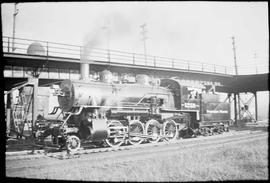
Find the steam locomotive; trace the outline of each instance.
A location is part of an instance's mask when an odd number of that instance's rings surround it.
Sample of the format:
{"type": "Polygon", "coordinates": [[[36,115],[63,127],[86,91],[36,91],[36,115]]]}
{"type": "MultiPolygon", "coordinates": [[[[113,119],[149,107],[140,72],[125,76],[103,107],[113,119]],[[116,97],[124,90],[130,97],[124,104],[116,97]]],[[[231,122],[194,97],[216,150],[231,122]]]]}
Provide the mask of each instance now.
{"type": "Polygon", "coordinates": [[[38,128],[36,135],[41,139],[51,134],[54,139],[54,143],[62,147],[66,146],[69,151],[78,150],[83,142],[88,142],[96,144],[107,144],[108,146],[115,147],[125,144],[137,145],[146,142],[155,143],[162,140],[171,141],[179,138],[194,137],[198,135],[211,135],[215,133],[221,133],[229,130],[230,114],[230,103],[219,102],[219,96],[214,93],[207,93],[203,85],[195,87],[186,85],[176,78],[153,80],[151,81],[147,75],[138,75],[136,78],[136,83],[112,83],[112,73],[106,70],[101,73],[100,81],[78,80],[65,80],[61,82],[58,88],[55,88],[54,93],[58,97],[59,107],[54,109],[54,114],[58,109],[62,110],[63,118],[61,124],[46,129],[38,128]]]}

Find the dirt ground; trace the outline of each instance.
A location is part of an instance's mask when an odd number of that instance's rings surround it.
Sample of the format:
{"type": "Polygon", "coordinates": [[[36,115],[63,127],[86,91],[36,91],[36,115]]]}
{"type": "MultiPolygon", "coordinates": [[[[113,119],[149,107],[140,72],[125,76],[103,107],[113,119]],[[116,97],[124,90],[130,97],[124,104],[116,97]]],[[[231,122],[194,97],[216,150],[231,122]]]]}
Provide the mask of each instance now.
{"type": "MultiPolygon", "coordinates": [[[[189,159],[191,165],[195,162],[203,161],[212,162],[209,158],[211,154],[215,154],[220,151],[224,154],[224,149],[234,149],[243,146],[246,150],[252,145],[260,145],[264,149],[258,148],[247,153],[254,155],[254,162],[248,163],[252,167],[258,161],[267,162],[267,165],[258,168],[258,172],[246,177],[254,180],[267,178],[268,166],[267,154],[265,160],[265,153],[268,149],[268,131],[264,130],[252,129],[248,131],[240,136],[235,135],[216,138],[213,136],[194,139],[187,139],[180,143],[159,145],[149,147],[119,151],[113,151],[107,152],[86,154],[82,153],[68,155],[64,152],[54,156],[53,153],[44,155],[25,155],[24,157],[11,155],[6,155],[6,177],[15,177],[37,179],[68,180],[106,181],[174,181],[207,180],[215,180],[216,178],[224,176],[221,172],[226,171],[237,165],[234,164],[226,170],[220,170],[220,172],[211,174],[211,176],[202,172],[201,168],[197,169],[203,176],[195,178],[199,175],[190,172],[185,160],[189,159]]],[[[231,176],[220,178],[223,180],[241,180],[241,177],[233,174],[237,171],[233,171],[231,176]]],[[[224,162],[218,165],[214,162],[216,167],[214,171],[215,172],[222,167],[226,167],[228,164],[223,165],[224,162]]],[[[231,155],[237,157],[239,153],[231,155]]],[[[207,165],[204,169],[210,169],[207,165]]],[[[210,162],[208,166],[213,167],[210,162]]],[[[235,130],[235,134],[239,133],[235,130]]],[[[226,159],[225,155],[223,158],[226,159]]]]}

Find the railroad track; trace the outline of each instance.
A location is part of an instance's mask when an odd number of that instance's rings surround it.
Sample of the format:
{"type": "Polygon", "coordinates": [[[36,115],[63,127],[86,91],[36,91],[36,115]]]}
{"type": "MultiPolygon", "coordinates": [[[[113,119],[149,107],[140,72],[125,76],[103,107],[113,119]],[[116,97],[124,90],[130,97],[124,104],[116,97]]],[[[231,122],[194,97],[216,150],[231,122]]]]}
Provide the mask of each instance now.
{"type": "Polygon", "coordinates": [[[39,178],[39,174],[42,178],[55,177],[59,177],[55,173],[56,171],[65,172],[72,172],[76,174],[80,171],[86,170],[89,171],[93,169],[98,169],[102,170],[116,165],[123,166],[136,163],[143,163],[150,160],[152,161],[154,157],[163,158],[170,157],[174,157],[180,153],[184,155],[194,151],[209,152],[232,145],[239,145],[261,141],[267,143],[268,136],[268,132],[264,132],[254,131],[250,132],[246,131],[247,132],[231,132],[221,135],[181,140],[169,143],[162,142],[155,144],[143,144],[139,146],[124,146],[113,150],[109,148],[105,151],[106,148],[82,150],[69,156],[65,153],[67,152],[42,154],[26,155],[28,154],[22,155],[15,154],[6,156],[6,172],[8,176],[13,177],[28,177],[39,178]],[[74,165],[75,170],[71,169],[74,165]]]}
{"type": "Polygon", "coordinates": [[[123,164],[128,164],[132,162],[143,161],[149,158],[152,158],[154,154],[158,154],[160,158],[175,155],[176,152],[183,153],[190,152],[194,150],[201,150],[217,148],[222,148],[228,144],[240,144],[247,143],[260,140],[260,141],[268,139],[268,133],[254,132],[252,133],[240,133],[217,138],[207,137],[203,138],[191,139],[184,140],[179,142],[170,143],[159,143],[155,145],[151,144],[143,144],[143,146],[134,147],[127,149],[123,147],[118,149],[105,151],[101,150],[100,152],[94,152],[90,150],[80,151],[74,154],[69,157],[64,152],[58,153],[51,153],[46,155],[42,154],[38,155],[10,155],[6,156],[6,172],[8,172],[10,176],[23,176],[27,172],[32,171],[33,177],[36,171],[54,172],[56,170],[49,167],[68,167],[72,164],[80,164],[86,162],[91,162],[91,165],[99,165],[102,163],[106,165],[106,162],[115,162],[123,164]]]}
{"type": "MultiPolygon", "coordinates": [[[[122,146],[115,148],[104,148],[86,149],[82,149],[78,151],[69,154],[65,151],[61,152],[50,153],[46,153],[46,151],[42,150],[36,150],[32,155],[31,151],[13,152],[6,152],[6,159],[35,159],[45,157],[55,158],[62,159],[66,159],[75,158],[87,154],[93,154],[91,155],[97,154],[109,152],[120,152],[127,151],[131,154],[136,153],[138,150],[141,153],[145,153],[149,151],[149,149],[154,149],[158,146],[158,152],[162,152],[164,151],[168,152],[176,150],[182,150],[191,148],[195,146],[205,148],[216,145],[221,144],[236,142],[242,142],[250,140],[264,137],[268,135],[268,133],[263,133],[259,131],[246,131],[242,132],[228,132],[223,134],[205,137],[201,136],[197,138],[186,139],[182,139],[168,142],[161,142],[153,144],[151,143],[141,144],[137,146],[128,145],[126,146],[122,146]]],[[[106,153],[106,158],[112,156],[108,153],[106,153]]]]}

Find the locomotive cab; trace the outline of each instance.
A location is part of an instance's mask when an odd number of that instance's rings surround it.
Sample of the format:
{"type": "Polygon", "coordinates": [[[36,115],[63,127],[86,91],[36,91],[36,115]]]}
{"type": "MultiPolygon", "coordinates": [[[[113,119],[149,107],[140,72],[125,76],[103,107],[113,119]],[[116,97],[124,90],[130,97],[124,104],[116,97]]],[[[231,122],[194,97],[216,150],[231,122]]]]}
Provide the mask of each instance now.
{"type": "Polygon", "coordinates": [[[207,88],[203,85],[199,84],[195,84],[185,83],[181,81],[176,78],[169,79],[161,79],[161,86],[169,88],[173,94],[175,103],[175,108],[186,113],[190,114],[190,120],[189,127],[195,130],[205,131],[201,133],[208,134],[213,132],[211,131],[226,131],[230,120],[230,104],[224,101],[220,101],[219,95],[213,92],[206,92],[207,88]]]}
{"type": "Polygon", "coordinates": [[[162,79],[161,82],[161,86],[165,87],[170,89],[174,97],[175,109],[189,114],[191,118],[191,121],[190,126],[193,128],[198,128],[198,123],[200,119],[200,113],[201,107],[200,109],[201,97],[202,90],[206,88],[204,86],[200,84],[192,85],[189,83],[184,83],[179,80],[176,78],[173,78],[169,79],[162,79]]]}

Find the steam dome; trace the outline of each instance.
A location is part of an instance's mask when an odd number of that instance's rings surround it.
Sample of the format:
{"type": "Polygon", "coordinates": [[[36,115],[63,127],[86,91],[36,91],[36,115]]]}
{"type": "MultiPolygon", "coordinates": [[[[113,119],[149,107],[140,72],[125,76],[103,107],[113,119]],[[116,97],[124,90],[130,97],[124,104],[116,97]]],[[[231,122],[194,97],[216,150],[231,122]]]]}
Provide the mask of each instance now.
{"type": "Polygon", "coordinates": [[[45,50],[41,44],[37,42],[35,42],[30,45],[29,46],[27,50],[27,54],[32,55],[40,55],[45,56],[46,54],[45,50]]]}
{"type": "Polygon", "coordinates": [[[142,74],[138,74],[136,77],[136,83],[143,85],[149,85],[150,84],[150,80],[148,75],[142,74]]]}
{"type": "Polygon", "coordinates": [[[107,70],[105,70],[101,72],[100,78],[102,82],[108,83],[112,83],[113,79],[113,76],[111,72],[107,70]]]}

